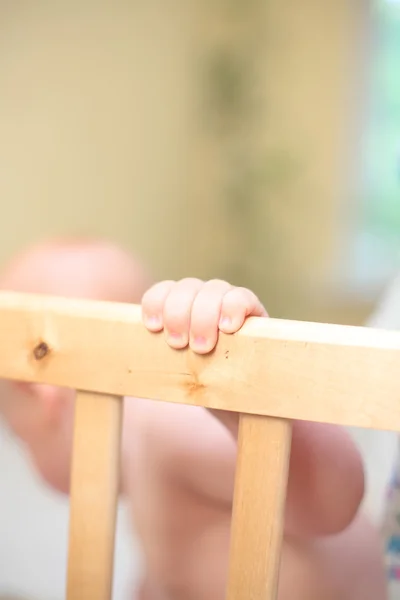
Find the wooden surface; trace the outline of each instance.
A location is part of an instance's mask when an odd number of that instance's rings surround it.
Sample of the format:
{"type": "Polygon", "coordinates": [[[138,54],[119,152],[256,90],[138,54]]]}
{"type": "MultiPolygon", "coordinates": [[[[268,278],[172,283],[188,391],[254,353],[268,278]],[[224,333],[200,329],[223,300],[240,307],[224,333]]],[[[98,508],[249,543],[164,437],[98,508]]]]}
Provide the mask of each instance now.
{"type": "Polygon", "coordinates": [[[232,521],[231,546],[227,600],[277,600],[286,493],[291,443],[291,423],[284,420],[253,415],[241,415],[240,420],[235,488],[232,521]]]}
{"type": "Polygon", "coordinates": [[[120,468],[120,447],[122,416],[122,398],[85,392],[79,392],[76,399],[74,441],[70,503],[70,522],[67,590],[67,600],[111,600],[113,574],[115,529],[120,468]]]}
{"type": "Polygon", "coordinates": [[[400,430],[400,333],[342,326],[289,322],[270,319],[249,319],[239,333],[233,336],[221,335],[217,350],[210,356],[196,356],[190,351],[176,351],[169,348],[160,334],[148,334],[141,322],[140,306],[18,295],[2,291],[0,295],[0,377],[69,386],[73,388],[119,395],[128,395],[249,413],[382,429],[400,430]]]}

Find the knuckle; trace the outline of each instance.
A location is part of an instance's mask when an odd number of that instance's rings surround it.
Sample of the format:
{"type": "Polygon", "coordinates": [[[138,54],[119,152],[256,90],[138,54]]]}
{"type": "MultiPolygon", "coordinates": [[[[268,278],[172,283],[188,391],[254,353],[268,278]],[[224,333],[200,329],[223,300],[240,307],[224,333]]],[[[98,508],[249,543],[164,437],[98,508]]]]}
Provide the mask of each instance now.
{"type": "Polygon", "coordinates": [[[177,282],[180,287],[183,286],[197,287],[201,287],[204,283],[203,281],[197,278],[186,277],[181,279],[177,282]]]}

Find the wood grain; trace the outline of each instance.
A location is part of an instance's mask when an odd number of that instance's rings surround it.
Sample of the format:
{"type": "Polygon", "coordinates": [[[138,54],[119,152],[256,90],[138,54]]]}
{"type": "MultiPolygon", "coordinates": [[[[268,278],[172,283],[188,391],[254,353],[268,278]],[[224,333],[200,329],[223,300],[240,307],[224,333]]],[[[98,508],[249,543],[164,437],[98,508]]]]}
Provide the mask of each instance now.
{"type": "Polygon", "coordinates": [[[114,554],[114,546],[120,467],[120,449],[122,414],[122,398],[85,392],[78,392],[76,401],[70,506],[69,554],[68,562],[67,600],[110,600],[112,593],[114,554]]]}
{"type": "Polygon", "coordinates": [[[381,429],[400,430],[400,333],[356,327],[329,325],[251,318],[235,336],[221,335],[216,351],[208,356],[197,356],[189,350],[179,352],[168,348],[162,334],[149,334],[142,324],[139,306],[23,295],[1,292],[0,297],[0,377],[61,385],[108,394],[136,396],[247,413],[381,429]]]}
{"type": "Polygon", "coordinates": [[[291,442],[291,423],[285,420],[251,415],[241,415],[239,428],[238,453],[232,522],[231,545],[227,600],[276,600],[278,596],[278,588],[285,505],[291,442]]]}

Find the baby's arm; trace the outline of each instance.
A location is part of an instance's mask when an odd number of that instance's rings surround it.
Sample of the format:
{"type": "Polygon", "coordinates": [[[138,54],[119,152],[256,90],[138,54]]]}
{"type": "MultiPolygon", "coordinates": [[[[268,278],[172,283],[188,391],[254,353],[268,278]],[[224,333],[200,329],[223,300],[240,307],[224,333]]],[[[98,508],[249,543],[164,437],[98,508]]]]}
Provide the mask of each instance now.
{"type": "Polygon", "coordinates": [[[333,425],[298,422],[294,424],[288,493],[286,533],[313,537],[339,533],[348,527],[356,515],[364,495],[364,471],[361,456],[348,434],[343,428],[333,425]]]}
{"type": "MultiPolygon", "coordinates": [[[[293,439],[287,505],[286,535],[315,537],[341,532],[352,522],[362,499],[364,490],[364,475],[361,457],[345,430],[336,426],[297,422],[293,425],[293,439]]],[[[225,282],[213,281],[205,283],[194,279],[187,279],[177,283],[164,282],[153,287],[143,297],[144,322],[151,331],[160,331],[164,329],[167,342],[173,347],[179,349],[189,345],[194,351],[202,354],[210,352],[217,342],[218,332],[233,333],[239,329],[247,316],[266,316],[266,312],[257,298],[248,290],[233,287],[225,282]]],[[[220,443],[220,455],[225,454],[225,459],[221,459],[221,466],[217,476],[211,477],[210,473],[216,473],[217,456],[212,457],[212,451],[208,452],[209,459],[200,461],[196,469],[182,469],[182,463],[177,462],[177,476],[182,478],[201,494],[226,503],[231,502],[233,486],[234,472],[231,449],[227,444],[220,443]]],[[[238,416],[215,412],[216,416],[221,419],[235,438],[237,433],[238,416]]],[[[197,436],[208,435],[202,456],[206,456],[209,448],[218,448],[216,440],[215,445],[210,443],[211,428],[208,433],[205,426],[197,431],[197,436]]],[[[189,448],[189,438],[186,442],[189,448]]]]}

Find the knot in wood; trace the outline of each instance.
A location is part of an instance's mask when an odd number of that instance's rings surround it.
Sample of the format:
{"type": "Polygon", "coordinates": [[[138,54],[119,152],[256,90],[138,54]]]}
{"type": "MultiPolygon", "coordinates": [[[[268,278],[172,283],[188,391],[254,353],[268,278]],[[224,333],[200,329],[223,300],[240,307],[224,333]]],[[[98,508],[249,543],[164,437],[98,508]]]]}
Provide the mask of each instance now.
{"type": "Polygon", "coordinates": [[[50,349],[47,343],[42,341],[36,345],[33,351],[34,358],[39,361],[46,357],[49,353],[50,349]]]}

